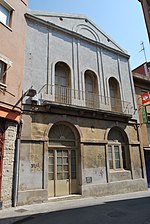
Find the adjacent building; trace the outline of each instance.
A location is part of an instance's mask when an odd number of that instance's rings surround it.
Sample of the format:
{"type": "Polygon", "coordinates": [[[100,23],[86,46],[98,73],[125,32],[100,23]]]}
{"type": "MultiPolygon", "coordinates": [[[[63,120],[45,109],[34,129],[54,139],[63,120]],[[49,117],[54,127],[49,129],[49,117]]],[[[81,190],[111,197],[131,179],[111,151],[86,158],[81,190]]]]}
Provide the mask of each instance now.
{"type": "Polygon", "coordinates": [[[148,187],[150,187],[150,94],[149,96],[150,90],[150,62],[145,62],[133,70],[132,71],[134,82],[136,96],[137,100],[138,110],[140,120],[139,125],[141,129],[141,135],[142,133],[141,141],[142,146],[143,144],[143,148],[145,159],[146,167],[147,179],[148,187]],[[145,98],[145,102],[144,100],[145,98]]]}
{"type": "Polygon", "coordinates": [[[141,4],[145,20],[147,31],[149,39],[150,42],[150,9],[149,11],[150,7],[150,0],[138,0],[141,4]]]}
{"type": "Polygon", "coordinates": [[[16,164],[14,163],[15,157],[16,148],[18,148],[19,141],[16,141],[17,135],[19,129],[21,112],[21,106],[20,99],[22,95],[22,82],[24,70],[24,59],[25,37],[25,32],[26,24],[24,15],[26,11],[27,7],[27,0],[6,0],[0,0],[0,207],[2,207],[2,202],[4,206],[11,206],[15,198],[13,200],[13,193],[17,185],[16,173],[14,169],[16,164]]]}
{"type": "Polygon", "coordinates": [[[21,136],[19,176],[18,197],[18,205],[35,202],[46,201],[50,197],[54,197],[66,195],[77,194],[85,196],[100,196],[119,193],[138,191],[147,189],[143,150],[140,144],[140,140],[139,123],[132,75],[130,71],[129,58],[128,53],[124,50],[84,15],[77,15],[58,13],[29,12],[26,14],[27,30],[27,34],[25,64],[25,75],[23,87],[23,92],[29,89],[31,94],[23,99],[22,131],[21,136]]]}

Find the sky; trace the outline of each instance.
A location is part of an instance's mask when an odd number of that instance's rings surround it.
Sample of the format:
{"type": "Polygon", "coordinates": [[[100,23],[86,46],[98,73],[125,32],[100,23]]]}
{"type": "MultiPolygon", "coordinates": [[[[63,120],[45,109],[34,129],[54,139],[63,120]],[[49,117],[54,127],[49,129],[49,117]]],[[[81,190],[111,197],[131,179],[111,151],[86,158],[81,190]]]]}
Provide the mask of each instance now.
{"type": "Polygon", "coordinates": [[[36,10],[52,12],[59,12],[80,14],[84,14],[99,27],[99,29],[103,31],[115,41],[121,48],[126,50],[130,56],[130,65],[131,69],[135,68],[146,61],[150,61],[150,47],[144,18],[141,5],[138,0],[78,0],[29,0],[29,10],[36,10]],[[144,43],[145,55],[143,50],[143,48],[142,42],[144,43]]]}

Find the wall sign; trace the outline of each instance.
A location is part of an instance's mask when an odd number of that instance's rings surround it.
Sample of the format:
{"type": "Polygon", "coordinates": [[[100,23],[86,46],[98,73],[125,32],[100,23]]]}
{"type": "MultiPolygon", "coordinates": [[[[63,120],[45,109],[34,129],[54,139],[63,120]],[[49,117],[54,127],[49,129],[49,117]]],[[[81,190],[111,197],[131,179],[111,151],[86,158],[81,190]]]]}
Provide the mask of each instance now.
{"type": "Polygon", "coordinates": [[[86,183],[92,183],[92,177],[86,177],[86,183]]]}

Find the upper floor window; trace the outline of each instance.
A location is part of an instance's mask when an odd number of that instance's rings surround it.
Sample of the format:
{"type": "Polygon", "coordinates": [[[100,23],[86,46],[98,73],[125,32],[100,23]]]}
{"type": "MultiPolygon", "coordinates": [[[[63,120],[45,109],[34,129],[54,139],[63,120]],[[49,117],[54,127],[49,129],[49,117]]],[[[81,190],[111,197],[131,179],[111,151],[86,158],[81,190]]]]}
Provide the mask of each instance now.
{"type": "Polygon", "coordinates": [[[2,61],[0,59],[0,83],[5,83],[5,79],[6,69],[7,65],[2,61]]]}
{"type": "Polygon", "coordinates": [[[109,84],[110,98],[111,110],[114,111],[121,112],[122,110],[121,100],[120,91],[119,84],[117,80],[115,78],[111,77],[109,80],[109,84]]]}
{"type": "Polygon", "coordinates": [[[69,78],[70,70],[68,66],[64,63],[62,62],[58,62],[55,67],[55,85],[63,87],[69,87],[69,78]]]}
{"type": "Polygon", "coordinates": [[[11,20],[12,12],[13,10],[11,6],[7,4],[4,0],[0,0],[0,22],[7,26],[11,26],[11,20]]]}
{"type": "Polygon", "coordinates": [[[22,0],[20,1],[26,5],[28,5],[28,0],[22,0]]]}
{"type": "Polygon", "coordinates": [[[56,102],[63,103],[70,103],[71,101],[71,77],[70,79],[71,74],[69,66],[63,62],[58,62],[55,66],[55,98],[56,102]]]}
{"type": "Polygon", "coordinates": [[[97,78],[94,72],[93,72],[89,70],[88,69],[85,73],[85,98],[86,106],[94,108],[99,107],[99,103],[97,102],[99,102],[98,89],[98,83],[97,78]]]}

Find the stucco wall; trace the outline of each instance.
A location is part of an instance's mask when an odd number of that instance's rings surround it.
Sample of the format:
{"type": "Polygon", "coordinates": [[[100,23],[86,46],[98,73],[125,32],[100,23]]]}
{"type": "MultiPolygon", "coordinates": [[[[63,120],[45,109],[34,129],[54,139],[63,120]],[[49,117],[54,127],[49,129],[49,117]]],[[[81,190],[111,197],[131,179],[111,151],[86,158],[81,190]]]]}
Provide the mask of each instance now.
{"type": "MultiPolygon", "coordinates": [[[[91,23],[85,26],[86,21],[79,18],[66,18],[62,20],[58,17],[53,17],[51,22],[56,24],[47,23],[52,18],[43,15],[37,14],[36,21],[27,14],[28,33],[27,34],[25,71],[24,90],[28,89],[32,84],[38,93],[37,97],[42,98],[41,104],[26,105],[32,101],[24,100],[23,129],[22,129],[20,157],[20,171],[18,204],[29,203],[40,200],[47,200],[48,196],[48,135],[52,126],[58,122],[63,122],[76,130],[79,136],[78,149],[78,185],[79,193],[85,196],[96,195],[96,196],[142,190],[146,189],[145,177],[143,173],[144,166],[142,161],[138,131],[136,125],[137,117],[136,106],[133,95],[134,89],[130,72],[129,63],[129,57],[123,50],[100,31],[91,23]],[[90,70],[94,72],[97,79],[98,91],[100,95],[104,96],[106,100],[110,97],[109,86],[109,78],[114,77],[118,82],[120,89],[121,100],[130,102],[130,116],[127,116],[127,111],[116,114],[108,108],[104,107],[99,110],[83,108],[85,85],[84,75],[86,70],[90,70]],[[108,137],[109,130],[116,126],[126,133],[131,165],[127,170],[110,171],[108,161],[108,137]],[[70,67],[71,89],[76,91],[76,100],[78,104],[67,105],[55,102],[55,89],[50,87],[55,85],[55,64],[58,62],[64,62],[70,67]],[[37,155],[35,159],[33,154],[36,145],[37,155]],[[47,106],[43,101],[48,99],[47,106]],[[38,22],[39,18],[43,20],[38,22]],[[47,91],[47,97],[44,95],[47,91]],[[64,28],[66,22],[66,30],[64,28]],[[35,194],[31,193],[35,190],[35,194]]],[[[70,100],[75,100],[73,93],[70,100]]]]}
{"type": "Polygon", "coordinates": [[[8,4],[10,20],[11,24],[7,25],[0,21],[0,60],[7,64],[7,67],[4,80],[4,83],[0,83],[0,118],[3,118],[5,122],[5,132],[4,151],[4,155],[2,163],[2,187],[0,195],[0,201],[2,201],[4,207],[12,206],[12,192],[14,177],[14,163],[15,145],[17,130],[17,124],[20,120],[21,108],[21,101],[20,99],[22,95],[22,83],[24,72],[24,58],[25,40],[26,24],[24,14],[26,13],[28,0],[16,0],[12,1],[8,0],[6,1],[1,1],[2,5],[8,4]],[[6,85],[5,89],[2,87],[6,85]]]}
{"type": "MultiPolygon", "coordinates": [[[[0,39],[0,43],[4,43],[0,45],[0,52],[3,56],[8,58],[12,63],[11,67],[8,64],[8,70],[6,73],[6,83],[7,89],[11,94],[7,92],[0,91],[0,100],[6,103],[8,103],[12,105],[15,105],[20,98],[22,94],[22,81],[24,73],[24,56],[25,42],[26,24],[24,14],[26,13],[27,9],[27,0],[25,1],[17,0],[13,1],[9,0],[6,2],[14,9],[12,13],[12,24],[10,28],[6,26],[2,23],[0,23],[0,28],[1,32],[0,39]]],[[[1,104],[1,106],[9,108],[9,106],[5,104],[6,105],[1,104]]],[[[16,106],[20,106],[20,103],[16,106]]]]}
{"type": "MultiPolygon", "coordinates": [[[[70,67],[71,73],[71,88],[77,91],[85,91],[85,87],[84,72],[89,69],[93,71],[97,78],[99,94],[105,97],[110,97],[108,81],[110,77],[115,77],[119,84],[120,88],[121,96],[121,100],[129,102],[128,108],[133,115],[133,117],[137,119],[136,105],[135,100],[133,96],[134,90],[132,78],[130,71],[129,62],[129,58],[122,53],[113,49],[106,49],[109,45],[106,44],[106,47],[102,47],[96,42],[91,42],[87,40],[76,38],[68,33],[64,31],[55,29],[51,29],[51,26],[48,27],[34,21],[27,19],[28,27],[26,49],[26,58],[24,86],[24,90],[29,89],[32,85],[38,92],[43,93],[47,91],[45,85],[48,85],[50,95],[51,86],[55,85],[55,71],[54,67],[56,63],[60,61],[66,63],[70,67]],[[41,90],[42,86],[44,88],[41,90]]],[[[82,96],[81,95],[80,101],[82,100],[82,96]]],[[[54,95],[54,92],[51,93],[54,95]]],[[[44,100],[44,94],[43,97],[44,100]]]]}

